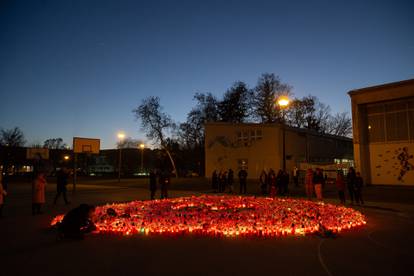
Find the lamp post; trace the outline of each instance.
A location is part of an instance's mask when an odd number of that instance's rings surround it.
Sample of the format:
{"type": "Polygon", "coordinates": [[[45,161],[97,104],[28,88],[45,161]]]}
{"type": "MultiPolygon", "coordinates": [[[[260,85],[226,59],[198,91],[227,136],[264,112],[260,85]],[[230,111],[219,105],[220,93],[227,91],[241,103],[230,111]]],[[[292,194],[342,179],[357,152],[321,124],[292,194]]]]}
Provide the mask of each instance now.
{"type": "Polygon", "coordinates": [[[289,106],[290,102],[289,98],[286,96],[282,96],[278,98],[277,103],[279,107],[282,111],[283,116],[282,129],[282,151],[283,161],[282,165],[283,171],[286,171],[286,155],[285,134],[285,110],[289,106]]]}
{"type": "Polygon", "coordinates": [[[143,155],[145,146],[142,142],[139,146],[139,147],[141,150],[141,168],[140,170],[142,174],[143,171],[143,155]]]}
{"type": "Polygon", "coordinates": [[[121,132],[117,134],[117,135],[119,142],[119,152],[118,169],[118,182],[122,181],[121,180],[121,170],[122,154],[122,142],[125,137],[125,134],[121,132]]]}

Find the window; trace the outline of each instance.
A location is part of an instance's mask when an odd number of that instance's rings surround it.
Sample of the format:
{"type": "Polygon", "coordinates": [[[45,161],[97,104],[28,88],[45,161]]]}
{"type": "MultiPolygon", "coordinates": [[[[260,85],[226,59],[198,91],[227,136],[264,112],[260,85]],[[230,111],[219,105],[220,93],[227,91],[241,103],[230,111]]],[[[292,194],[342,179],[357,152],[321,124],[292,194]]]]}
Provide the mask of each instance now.
{"type": "Polygon", "coordinates": [[[247,170],[248,166],[248,159],[238,159],[238,168],[239,170],[243,169],[247,170]]]}
{"type": "Polygon", "coordinates": [[[369,104],[367,106],[369,142],[386,142],[414,140],[414,98],[409,98],[407,99],[383,103],[369,104]]]}
{"type": "Polygon", "coordinates": [[[372,115],[368,117],[368,134],[369,142],[384,142],[385,140],[385,130],[384,119],[384,115],[372,115]]]}
{"type": "Polygon", "coordinates": [[[262,138],[262,131],[260,130],[251,130],[250,134],[251,140],[261,140],[262,138]]]}
{"type": "Polygon", "coordinates": [[[413,140],[414,140],[414,110],[409,110],[408,113],[408,121],[409,131],[410,139],[413,140]]]}
{"type": "Polygon", "coordinates": [[[408,140],[408,122],[407,113],[408,112],[404,111],[402,112],[398,112],[386,113],[386,127],[387,125],[386,133],[387,141],[393,141],[408,140]]]}

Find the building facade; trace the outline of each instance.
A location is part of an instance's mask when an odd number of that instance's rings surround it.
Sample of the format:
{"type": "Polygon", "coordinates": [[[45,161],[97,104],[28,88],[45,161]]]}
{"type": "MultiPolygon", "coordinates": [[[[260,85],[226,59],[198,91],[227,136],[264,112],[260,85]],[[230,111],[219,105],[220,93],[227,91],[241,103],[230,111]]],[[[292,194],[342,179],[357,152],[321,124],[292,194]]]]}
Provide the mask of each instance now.
{"type": "MultiPolygon", "coordinates": [[[[218,122],[216,123],[206,123],[205,128],[206,137],[205,142],[206,176],[210,178],[214,170],[226,170],[231,169],[236,172],[243,168],[247,169],[249,178],[258,178],[262,170],[272,169],[277,170],[281,169],[283,165],[283,126],[279,124],[235,124],[218,122]]],[[[336,162],[348,161],[353,159],[352,143],[352,139],[330,135],[324,135],[308,130],[295,128],[285,127],[285,145],[286,167],[286,171],[292,171],[295,166],[300,168],[300,164],[306,163],[319,164],[332,164],[336,162]]]]}
{"type": "Polygon", "coordinates": [[[414,185],[414,79],[397,82],[350,91],[349,94],[351,98],[352,106],[354,153],[356,167],[361,173],[366,183],[374,184],[399,185],[414,185]]]}

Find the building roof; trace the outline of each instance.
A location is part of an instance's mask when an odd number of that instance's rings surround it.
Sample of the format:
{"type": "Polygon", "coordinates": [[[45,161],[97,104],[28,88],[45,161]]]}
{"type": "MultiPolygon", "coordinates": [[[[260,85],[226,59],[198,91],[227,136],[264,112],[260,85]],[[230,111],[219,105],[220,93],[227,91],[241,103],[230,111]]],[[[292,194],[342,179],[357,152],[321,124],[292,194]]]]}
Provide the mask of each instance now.
{"type": "MultiPolygon", "coordinates": [[[[279,127],[283,124],[277,123],[251,123],[253,122],[245,123],[241,123],[219,122],[207,122],[206,121],[205,126],[210,125],[227,126],[232,125],[230,126],[255,127],[279,127]]],[[[333,138],[346,141],[352,141],[352,138],[347,137],[317,132],[316,130],[287,126],[286,126],[288,130],[294,131],[300,133],[305,133],[310,134],[316,136],[333,138]]]]}
{"type": "Polygon", "coordinates": [[[393,88],[401,86],[413,85],[414,87],[414,79],[407,79],[409,80],[404,80],[395,82],[378,85],[362,88],[349,91],[348,94],[351,96],[358,94],[362,94],[365,93],[379,90],[384,89],[393,88]]]}

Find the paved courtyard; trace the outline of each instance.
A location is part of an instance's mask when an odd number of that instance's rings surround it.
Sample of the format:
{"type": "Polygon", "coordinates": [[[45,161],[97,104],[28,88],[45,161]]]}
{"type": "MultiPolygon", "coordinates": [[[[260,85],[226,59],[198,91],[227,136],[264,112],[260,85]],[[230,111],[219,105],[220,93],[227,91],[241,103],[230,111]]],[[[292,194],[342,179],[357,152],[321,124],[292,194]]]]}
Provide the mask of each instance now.
{"type": "MultiPolygon", "coordinates": [[[[119,184],[113,181],[89,182],[79,185],[75,196],[69,193],[72,204],[65,206],[62,201],[56,206],[46,204],[43,215],[33,217],[30,213],[30,192],[27,185],[23,184],[10,188],[10,195],[4,210],[6,217],[0,220],[0,243],[1,275],[116,275],[270,275],[410,275],[412,268],[414,241],[414,200],[411,189],[407,188],[390,189],[382,188],[367,190],[368,200],[365,207],[355,207],[366,215],[368,223],[366,227],[342,233],[337,238],[324,238],[314,235],[302,237],[265,238],[218,238],[191,236],[168,237],[160,236],[145,236],[89,235],[82,241],[57,241],[55,232],[48,227],[51,219],[55,214],[66,212],[80,203],[103,204],[109,202],[118,202],[149,198],[144,181],[137,185],[132,181],[125,180],[119,184]],[[383,195],[385,189],[387,195],[383,195]]],[[[171,191],[171,196],[180,196],[209,192],[202,187],[195,189],[186,189],[181,187],[171,191]]],[[[55,186],[51,183],[47,197],[48,203],[53,200],[55,186]]],[[[335,203],[337,199],[326,199],[335,203]]]]}

